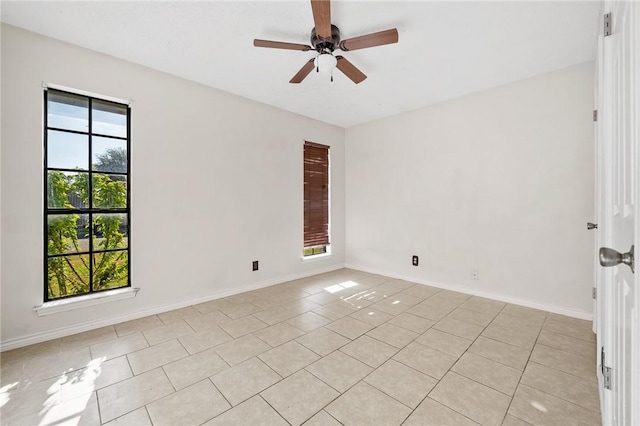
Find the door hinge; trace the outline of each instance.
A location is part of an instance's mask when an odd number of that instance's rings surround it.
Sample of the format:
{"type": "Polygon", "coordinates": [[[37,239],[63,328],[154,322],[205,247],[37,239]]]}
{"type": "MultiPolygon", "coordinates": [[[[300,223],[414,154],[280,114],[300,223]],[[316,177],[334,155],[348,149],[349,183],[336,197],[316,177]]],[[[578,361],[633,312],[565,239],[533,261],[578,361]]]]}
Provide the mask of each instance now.
{"type": "Polygon", "coordinates": [[[593,112],[593,121],[596,122],[598,118],[598,112],[599,111],[595,110],[593,112]]]}
{"type": "Polygon", "coordinates": [[[611,368],[609,367],[603,367],[603,384],[605,389],[610,390],[611,390],[611,368]]]}
{"type": "Polygon", "coordinates": [[[605,354],[604,347],[601,347],[601,370],[603,377],[603,385],[605,389],[610,390],[611,390],[611,368],[605,366],[605,354]]]}
{"type": "Polygon", "coordinates": [[[611,12],[604,14],[604,30],[603,32],[605,37],[611,35],[611,33],[612,17],[611,12]]]}
{"type": "Polygon", "coordinates": [[[597,297],[597,291],[595,287],[592,287],[592,299],[596,299],[597,297]]]}

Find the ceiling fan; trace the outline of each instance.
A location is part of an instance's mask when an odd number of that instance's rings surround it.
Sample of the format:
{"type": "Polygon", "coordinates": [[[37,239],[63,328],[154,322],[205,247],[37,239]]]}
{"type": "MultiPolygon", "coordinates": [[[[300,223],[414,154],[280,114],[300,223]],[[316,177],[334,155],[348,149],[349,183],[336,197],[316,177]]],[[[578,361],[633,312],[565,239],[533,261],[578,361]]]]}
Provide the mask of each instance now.
{"type": "MultiPolygon", "coordinates": [[[[289,83],[301,83],[315,67],[317,72],[332,72],[336,67],[356,84],[361,82],[368,77],[341,55],[334,56],[333,52],[337,49],[344,51],[349,51],[390,44],[398,42],[398,32],[396,28],[343,40],[340,39],[340,29],[331,23],[330,0],[311,0],[311,4],[315,27],[311,31],[310,45],[255,39],[253,43],[255,47],[275,48],[302,51],[309,51],[314,50],[319,54],[314,58],[309,60],[296,74],[289,83]]],[[[331,73],[331,82],[334,77],[331,73]]]]}

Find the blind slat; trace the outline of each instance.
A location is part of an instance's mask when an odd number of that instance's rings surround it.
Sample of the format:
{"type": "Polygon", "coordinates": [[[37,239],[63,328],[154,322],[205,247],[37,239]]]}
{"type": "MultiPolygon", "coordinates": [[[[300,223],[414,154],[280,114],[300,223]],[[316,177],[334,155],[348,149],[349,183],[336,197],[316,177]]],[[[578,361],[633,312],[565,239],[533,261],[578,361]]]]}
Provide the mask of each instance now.
{"type": "Polygon", "coordinates": [[[329,160],[328,155],[329,147],[311,142],[305,142],[304,151],[304,248],[309,247],[329,244],[329,237],[328,233],[329,217],[328,209],[329,203],[329,160]]]}

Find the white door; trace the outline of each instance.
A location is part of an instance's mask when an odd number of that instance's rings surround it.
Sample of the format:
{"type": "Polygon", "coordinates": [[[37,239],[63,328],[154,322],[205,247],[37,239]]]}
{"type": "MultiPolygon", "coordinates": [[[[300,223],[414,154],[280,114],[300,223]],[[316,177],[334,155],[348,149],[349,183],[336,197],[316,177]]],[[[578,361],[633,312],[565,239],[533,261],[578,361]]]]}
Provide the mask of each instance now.
{"type": "Polygon", "coordinates": [[[630,249],[640,241],[640,215],[637,211],[640,182],[638,170],[640,145],[640,12],[640,2],[613,1],[604,3],[604,13],[611,13],[611,34],[600,39],[598,79],[598,176],[599,218],[598,241],[600,249],[600,263],[610,267],[601,267],[598,276],[598,296],[597,313],[598,371],[602,409],[603,424],[640,425],[640,294],[639,272],[634,274],[630,266],[619,261],[631,262],[630,249]],[[610,368],[610,385],[604,382],[610,368]],[[627,256],[618,256],[613,251],[602,248],[613,249],[627,256]]]}

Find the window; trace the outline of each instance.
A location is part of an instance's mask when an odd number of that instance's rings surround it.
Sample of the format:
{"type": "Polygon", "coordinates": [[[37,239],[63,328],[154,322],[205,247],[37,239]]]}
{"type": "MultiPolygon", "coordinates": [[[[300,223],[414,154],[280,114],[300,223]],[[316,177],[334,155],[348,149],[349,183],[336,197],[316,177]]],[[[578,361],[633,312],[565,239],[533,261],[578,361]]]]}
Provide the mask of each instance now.
{"type": "Polygon", "coordinates": [[[311,142],[305,142],[304,149],[304,240],[303,253],[305,257],[328,252],[329,240],[329,147],[311,142]]]}
{"type": "Polygon", "coordinates": [[[50,89],[44,92],[44,271],[44,300],[46,301],[130,286],[129,260],[130,186],[129,174],[130,122],[130,108],[126,105],[66,92],[50,89]]]}

